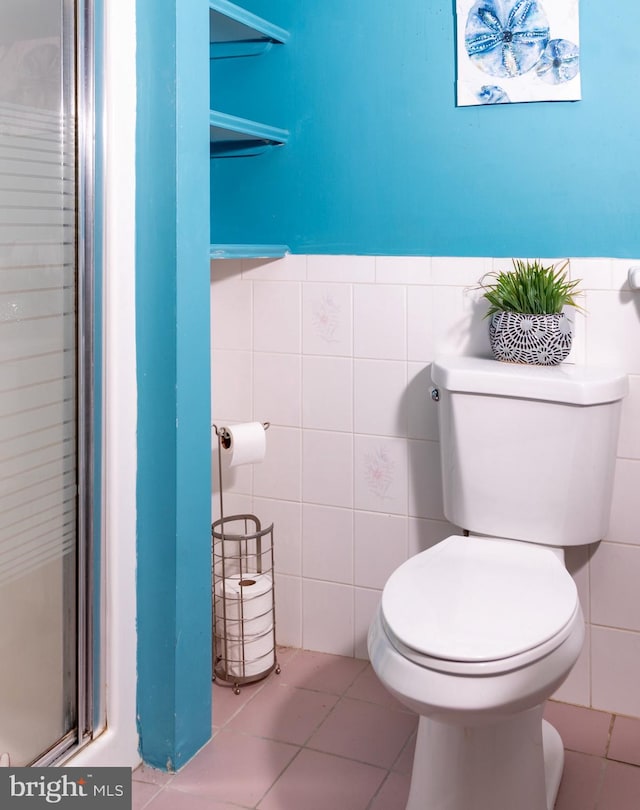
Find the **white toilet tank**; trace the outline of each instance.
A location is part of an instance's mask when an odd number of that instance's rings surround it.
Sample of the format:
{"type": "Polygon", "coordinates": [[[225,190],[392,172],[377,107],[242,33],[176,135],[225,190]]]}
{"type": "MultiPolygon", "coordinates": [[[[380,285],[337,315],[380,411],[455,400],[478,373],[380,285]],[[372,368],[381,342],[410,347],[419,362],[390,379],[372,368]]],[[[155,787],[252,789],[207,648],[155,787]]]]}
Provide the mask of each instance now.
{"type": "Polygon", "coordinates": [[[627,375],[613,370],[566,364],[552,367],[512,364],[484,358],[450,357],[432,363],[431,378],[439,394],[438,404],[445,517],[454,524],[473,533],[523,540],[553,546],[581,545],[597,541],[607,535],[621,405],[627,390],[627,375]]]}

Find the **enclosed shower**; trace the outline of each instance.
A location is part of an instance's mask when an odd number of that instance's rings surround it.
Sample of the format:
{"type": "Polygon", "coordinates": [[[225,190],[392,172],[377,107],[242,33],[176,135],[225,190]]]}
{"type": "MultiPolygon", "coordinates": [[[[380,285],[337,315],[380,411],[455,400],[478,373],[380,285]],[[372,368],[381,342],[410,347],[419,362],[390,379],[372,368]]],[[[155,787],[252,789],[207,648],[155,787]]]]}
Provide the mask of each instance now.
{"type": "Polygon", "coordinates": [[[94,485],[92,311],[93,307],[92,170],[90,37],[92,16],[90,5],[82,0],[3,0],[0,30],[0,765],[53,764],[91,735],[93,716],[91,692],[93,651],[92,632],[93,509],[91,492],[94,485]]]}

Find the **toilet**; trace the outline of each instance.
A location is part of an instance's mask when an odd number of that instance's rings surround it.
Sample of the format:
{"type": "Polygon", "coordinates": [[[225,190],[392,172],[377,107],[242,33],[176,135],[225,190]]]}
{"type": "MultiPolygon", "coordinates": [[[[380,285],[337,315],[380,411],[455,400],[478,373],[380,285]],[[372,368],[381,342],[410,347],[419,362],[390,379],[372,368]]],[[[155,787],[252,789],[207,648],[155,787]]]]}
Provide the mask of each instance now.
{"type": "Polygon", "coordinates": [[[544,702],[562,684],[577,660],[584,640],[584,621],[576,587],[564,564],[564,548],[598,542],[607,533],[621,403],[627,391],[627,376],[616,371],[567,364],[551,367],[511,364],[483,358],[451,357],[432,363],[432,397],[438,405],[444,514],[460,531],[406,561],[389,577],[369,630],[368,647],[371,664],[382,684],[402,703],[420,715],[407,810],[553,810],[563,770],[563,744],[557,731],[542,716],[544,702]]]}

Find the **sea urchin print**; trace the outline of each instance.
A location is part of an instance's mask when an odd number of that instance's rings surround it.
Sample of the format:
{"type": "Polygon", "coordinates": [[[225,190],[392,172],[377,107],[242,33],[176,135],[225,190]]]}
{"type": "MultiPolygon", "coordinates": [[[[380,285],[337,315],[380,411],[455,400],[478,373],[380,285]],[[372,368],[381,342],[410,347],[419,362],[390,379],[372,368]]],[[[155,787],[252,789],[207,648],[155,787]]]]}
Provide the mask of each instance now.
{"type": "Polygon", "coordinates": [[[539,78],[548,83],[554,85],[569,81],[579,73],[579,49],[577,45],[565,39],[551,39],[536,66],[536,72],[539,78]]]}
{"type": "Polygon", "coordinates": [[[494,85],[483,85],[478,93],[478,99],[481,104],[494,104],[509,103],[510,100],[507,94],[500,86],[494,85]]]}
{"type": "Polygon", "coordinates": [[[520,76],[533,68],[539,60],[549,41],[549,24],[541,3],[537,0],[478,0],[469,11],[465,31],[465,46],[470,59],[481,70],[493,76],[508,77],[520,76]]]}

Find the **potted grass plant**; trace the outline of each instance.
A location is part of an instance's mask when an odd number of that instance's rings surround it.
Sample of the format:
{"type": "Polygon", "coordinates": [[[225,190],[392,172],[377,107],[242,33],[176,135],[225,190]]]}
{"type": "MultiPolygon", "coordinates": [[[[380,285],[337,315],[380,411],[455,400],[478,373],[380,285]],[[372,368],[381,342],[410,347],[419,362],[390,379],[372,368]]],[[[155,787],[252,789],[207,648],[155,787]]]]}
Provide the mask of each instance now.
{"type": "Polygon", "coordinates": [[[580,281],[568,279],[568,260],[558,265],[545,266],[538,260],[525,260],[515,259],[511,270],[488,274],[492,281],[488,283],[482,281],[483,295],[490,305],[486,314],[489,319],[489,334],[492,351],[497,360],[542,365],[557,365],[567,357],[571,348],[573,333],[573,322],[565,310],[569,307],[580,308],[576,298],[580,281]]]}

